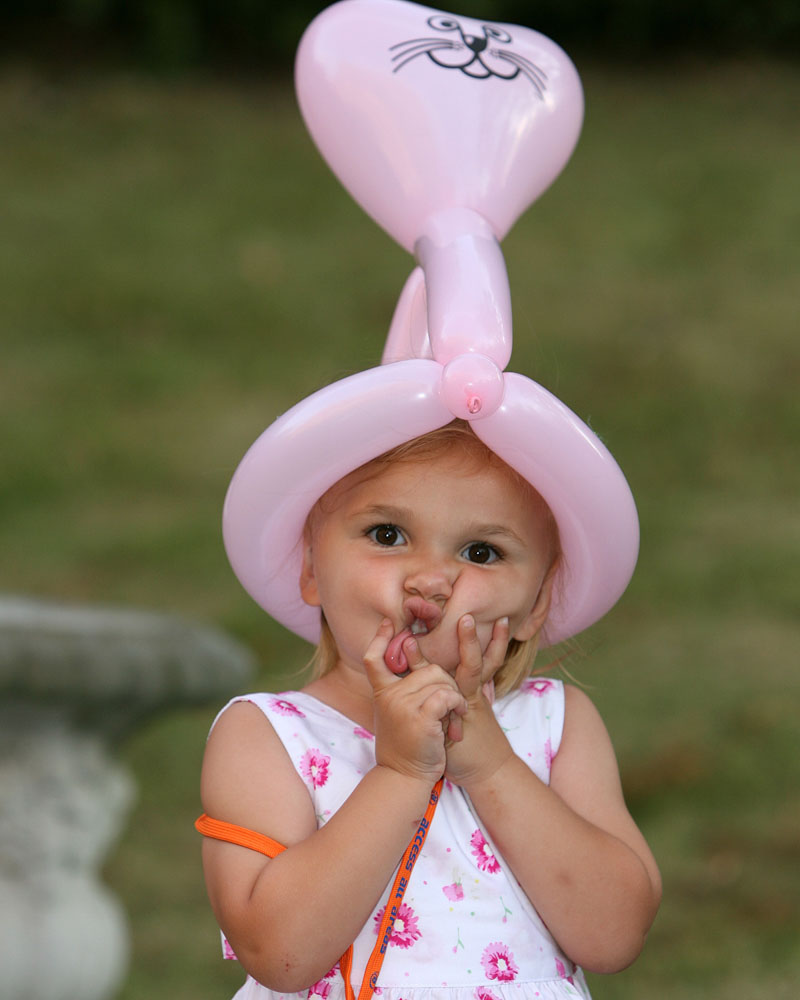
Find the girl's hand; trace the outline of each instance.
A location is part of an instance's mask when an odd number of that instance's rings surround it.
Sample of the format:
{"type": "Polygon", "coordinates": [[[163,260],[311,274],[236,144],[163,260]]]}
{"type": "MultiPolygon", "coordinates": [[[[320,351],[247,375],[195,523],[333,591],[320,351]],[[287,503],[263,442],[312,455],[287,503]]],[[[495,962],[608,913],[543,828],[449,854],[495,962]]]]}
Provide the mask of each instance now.
{"type": "Polygon", "coordinates": [[[384,655],[394,632],[390,620],[384,620],[364,656],[365,671],[373,690],[377,763],[409,776],[423,780],[430,786],[444,773],[446,764],[445,732],[450,718],[462,716],[467,710],[467,703],[455,679],[437,665],[425,662],[403,677],[397,677],[385,664],[384,655]]]}
{"type": "MultiPolygon", "coordinates": [[[[451,716],[448,724],[447,761],[444,777],[461,786],[488,779],[513,752],[492,711],[494,689],[493,678],[504,662],[509,639],[508,618],[499,619],[494,626],[491,639],[485,651],[481,650],[473,616],[465,615],[458,621],[459,662],[454,675],[455,682],[466,703],[466,712],[451,716]]],[[[431,665],[423,657],[415,640],[409,638],[403,646],[412,674],[431,665]]]]}

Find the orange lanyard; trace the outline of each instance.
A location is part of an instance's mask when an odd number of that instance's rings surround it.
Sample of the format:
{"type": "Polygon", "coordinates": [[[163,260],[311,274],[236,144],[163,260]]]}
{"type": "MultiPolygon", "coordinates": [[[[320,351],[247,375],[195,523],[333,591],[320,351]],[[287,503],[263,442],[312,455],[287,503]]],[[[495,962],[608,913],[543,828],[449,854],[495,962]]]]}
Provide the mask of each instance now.
{"type": "MultiPolygon", "coordinates": [[[[385,955],[394,923],[398,915],[401,903],[410,880],[411,873],[423,846],[439,799],[444,779],[440,778],[433,788],[427,808],[416,833],[405,850],[389,895],[378,931],[377,940],[366,966],[357,1000],[369,1000],[376,988],[378,977],[385,955]]],[[[347,1000],[355,1000],[350,978],[353,951],[351,945],[340,960],[340,967],[344,981],[347,1000]]]]}
{"type": "MultiPolygon", "coordinates": [[[[383,963],[394,923],[396,919],[415,864],[423,847],[441,792],[444,779],[440,778],[433,788],[427,808],[416,833],[409,843],[403,855],[389,895],[378,931],[377,940],[367,963],[357,1000],[369,1000],[377,987],[379,973],[383,963]]],[[[195,828],[204,836],[228,842],[254,850],[271,858],[275,857],[287,848],[270,838],[243,827],[213,819],[203,813],[195,823],[195,828]]],[[[350,980],[353,960],[353,948],[351,944],[340,959],[340,970],[345,983],[346,1000],[355,1000],[355,994],[350,980]]]]}

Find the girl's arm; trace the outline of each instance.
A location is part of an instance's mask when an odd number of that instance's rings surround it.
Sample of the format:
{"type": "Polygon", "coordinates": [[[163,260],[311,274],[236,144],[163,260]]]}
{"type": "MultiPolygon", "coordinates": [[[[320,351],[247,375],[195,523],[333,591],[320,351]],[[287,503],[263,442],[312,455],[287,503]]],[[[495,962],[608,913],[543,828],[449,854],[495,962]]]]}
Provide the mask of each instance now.
{"type": "Polygon", "coordinates": [[[432,786],[444,770],[444,739],[441,721],[466,706],[453,681],[437,667],[399,680],[382,663],[382,651],[367,672],[375,692],[377,763],[328,822],[318,830],[311,798],[275,732],[257,707],[245,702],[232,705],[220,718],[210,735],[204,760],[201,785],[203,808],[210,816],[266,834],[288,848],[272,860],[247,849],[216,840],[203,840],[203,863],[209,897],[218,922],[247,972],[262,984],[282,992],[297,992],[323,978],[357,936],[382,894],[427,805],[432,786]]]}
{"type": "MultiPolygon", "coordinates": [[[[513,751],[486,698],[486,686],[502,662],[508,639],[507,619],[497,622],[487,651],[481,652],[472,616],[464,616],[458,626],[460,661],[455,677],[469,709],[457,723],[459,742],[448,746],[446,777],[466,791],[489,834],[559,945],[572,960],[589,971],[608,973],[622,970],[638,956],[661,899],[661,880],[653,856],[625,806],[616,759],[606,728],[589,698],[577,688],[565,687],[566,709],[561,745],[552,765],[550,786],[544,784],[513,751]]],[[[408,640],[403,646],[413,671],[427,665],[415,642],[408,640]]]]}
{"type": "MultiPolygon", "coordinates": [[[[608,734],[596,708],[582,691],[567,685],[565,725],[560,747],[552,765],[550,786],[545,785],[512,750],[499,725],[485,715],[482,723],[486,768],[476,768],[461,781],[485,827],[559,945],[574,962],[591,972],[612,973],[627,967],[639,955],[661,899],[661,880],[653,856],[625,806],[616,760],[608,734]]],[[[470,714],[464,720],[465,742],[470,725],[470,714]]]]}
{"type": "Polygon", "coordinates": [[[246,971],[265,986],[287,993],[307,988],[323,977],[357,936],[382,893],[427,804],[431,785],[379,766],[368,773],[332,819],[318,831],[311,797],[274,731],[256,706],[238,702],[225,712],[211,733],[204,761],[201,785],[203,810],[211,816],[264,833],[288,848],[273,860],[244,848],[208,838],[203,841],[203,866],[210,901],[219,924],[246,971]]]}

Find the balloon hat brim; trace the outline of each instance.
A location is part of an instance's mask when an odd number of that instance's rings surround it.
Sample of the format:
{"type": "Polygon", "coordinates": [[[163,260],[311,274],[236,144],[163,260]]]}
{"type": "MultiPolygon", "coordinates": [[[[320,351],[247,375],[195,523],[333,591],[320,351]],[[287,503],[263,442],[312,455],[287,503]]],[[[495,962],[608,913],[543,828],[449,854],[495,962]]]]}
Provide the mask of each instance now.
{"type": "MultiPolygon", "coordinates": [[[[320,633],[320,609],[304,604],[299,585],[303,554],[303,531],[309,512],[320,497],[348,473],[393,448],[453,421],[454,415],[442,396],[443,367],[433,360],[416,359],[389,364],[350,376],[311,395],[278,419],[252,445],[233,477],[224,506],[223,531],[227,555],[242,585],[270,615],[303,638],[316,643],[320,633]]],[[[542,495],[555,516],[563,555],[554,586],[554,598],[543,637],[545,646],[569,638],[598,620],[615,604],[629,582],[637,559],[639,535],[636,508],[625,478],[605,446],[582,421],[546,389],[522,375],[506,373],[502,402],[493,413],[470,423],[477,436],[542,495]]]]}
{"type": "MultiPolygon", "coordinates": [[[[447,371],[434,360],[416,359],[389,364],[342,379],[304,399],[272,424],[249,449],[230,484],[223,514],[223,532],[229,560],[245,589],[274,618],[310,642],[317,642],[320,631],[320,609],[306,605],[300,594],[304,525],[313,505],[328,489],[353,470],[401,444],[451,422],[455,416],[445,400],[442,383],[447,371]]],[[[503,398],[494,413],[470,422],[476,436],[543,495],[558,525],[562,557],[553,591],[553,602],[542,639],[550,646],[581,631],[601,618],[618,601],[634,570],[640,541],[634,500],[619,466],[597,436],[557,398],[527,377],[510,372],[503,377],[503,398]]]]}
{"type": "Polygon", "coordinates": [[[468,421],[477,436],[542,495],[557,520],[562,552],[543,641],[551,645],[581,632],[608,611],[626,588],[637,559],[639,535],[635,503],[619,467],[597,436],[560,401],[535,381],[505,370],[511,354],[511,298],[499,241],[524,209],[544,191],[567,162],[580,132],[583,108],[581,84],[571,61],[556,44],[531,29],[470,21],[401,0],[345,0],[322,11],[305,32],[296,57],[296,87],[303,117],[320,151],[353,198],[419,262],[401,294],[380,366],[331,384],[296,405],[269,427],[250,448],[231,481],[223,513],[223,539],[234,571],[250,595],[277,620],[312,643],[320,636],[320,610],[305,604],[300,593],[304,525],[315,502],[342,477],[393,448],[460,418],[468,421]]]}

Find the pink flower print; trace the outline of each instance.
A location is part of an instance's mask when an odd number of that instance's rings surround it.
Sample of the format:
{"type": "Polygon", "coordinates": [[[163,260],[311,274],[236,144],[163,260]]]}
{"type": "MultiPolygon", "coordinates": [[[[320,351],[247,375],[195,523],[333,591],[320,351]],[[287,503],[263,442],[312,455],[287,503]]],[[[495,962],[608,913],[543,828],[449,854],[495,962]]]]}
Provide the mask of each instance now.
{"type": "Polygon", "coordinates": [[[471,847],[471,852],[475,858],[479,869],[488,873],[494,874],[500,871],[500,865],[490,846],[481,832],[478,828],[475,830],[470,839],[471,847]]]}
{"type": "Polygon", "coordinates": [[[273,698],[270,702],[270,707],[276,712],[282,715],[305,718],[305,714],[291,702],[287,700],[278,698],[273,698]]]}
{"type": "Polygon", "coordinates": [[[370,741],[374,740],[374,735],[367,730],[360,726],[356,726],[353,731],[354,735],[362,739],[370,741]]]}
{"type": "Polygon", "coordinates": [[[300,761],[300,770],[302,775],[316,788],[323,786],[328,781],[328,772],[330,761],[330,757],[321,753],[318,749],[309,749],[303,755],[300,761]]]}
{"type": "Polygon", "coordinates": [[[537,697],[541,697],[555,686],[552,680],[541,678],[531,678],[524,682],[522,686],[522,690],[537,697]]]}
{"type": "Polygon", "coordinates": [[[559,977],[565,980],[574,986],[574,980],[572,975],[567,975],[567,971],[564,965],[559,958],[556,957],[555,962],[557,972],[559,977]]]}
{"type": "Polygon", "coordinates": [[[310,986],[307,996],[308,1000],[314,996],[325,998],[328,996],[331,990],[331,984],[324,978],[310,986]]]}
{"type": "Polygon", "coordinates": [[[514,961],[512,953],[507,946],[499,942],[489,944],[485,949],[480,960],[485,973],[489,979],[505,982],[514,980],[519,971],[514,961]]]}
{"type": "Polygon", "coordinates": [[[548,738],[544,745],[544,751],[545,763],[548,770],[551,768],[553,759],[554,759],[555,755],[552,750],[551,740],[548,738]]]}
{"type": "Polygon", "coordinates": [[[448,900],[453,901],[453,902],[462,900],[464,898],[464,894],[461,882],[457,881],[449,885],[442,887],[442,890],[448,900]]]}
{"type": "MultiPolygon", "coordinates": [[[[413,909],[403,902],[400,906],[389,936],[389,944],[406,949],[412,946],[421,935],[418,924],[418,919],[413,909]]],[[[385,910],[385,906],[374,916],[375,930],[377,935],[385,910]]]]}
{"type": "Polygon", "coordinates": [[[222,942],[223,958],[227,960],[238,961],[238,959],[232,947],[226,937],[222,936],[222,942]]]}
{"type": "Polygon", "coordinates": [[[477,987],[474,991],[474,996],[475,1000],[500,1000],[491,990],[486,987],[477,987]]]}

